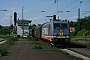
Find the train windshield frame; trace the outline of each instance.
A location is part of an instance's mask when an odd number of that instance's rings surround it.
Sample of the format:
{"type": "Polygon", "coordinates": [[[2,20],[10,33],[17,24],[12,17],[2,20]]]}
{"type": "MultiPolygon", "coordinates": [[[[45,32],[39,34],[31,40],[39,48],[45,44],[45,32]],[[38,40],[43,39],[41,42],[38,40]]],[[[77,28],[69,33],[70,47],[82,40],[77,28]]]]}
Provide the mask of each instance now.
{"type": "Polygon", "coordinates": [[[53,23],[54,27],[54,29],[58,28],[59,29],[67,29],[68,28],[67,23],[53,23]]]}

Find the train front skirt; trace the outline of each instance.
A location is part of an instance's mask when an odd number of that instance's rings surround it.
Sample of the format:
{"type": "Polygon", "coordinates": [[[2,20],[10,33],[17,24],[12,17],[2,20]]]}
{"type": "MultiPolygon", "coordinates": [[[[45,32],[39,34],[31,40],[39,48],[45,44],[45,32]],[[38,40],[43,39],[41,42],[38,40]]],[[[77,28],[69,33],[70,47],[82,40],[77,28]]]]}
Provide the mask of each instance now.
{"type": "Polygon", "coordinates": [[[70,38],[69,37],[61,36],[42,36],[41,38],[45,39],[46,40],[50,41],[50,43],[57,44],[61,44],[70,43],[70,38]]]}

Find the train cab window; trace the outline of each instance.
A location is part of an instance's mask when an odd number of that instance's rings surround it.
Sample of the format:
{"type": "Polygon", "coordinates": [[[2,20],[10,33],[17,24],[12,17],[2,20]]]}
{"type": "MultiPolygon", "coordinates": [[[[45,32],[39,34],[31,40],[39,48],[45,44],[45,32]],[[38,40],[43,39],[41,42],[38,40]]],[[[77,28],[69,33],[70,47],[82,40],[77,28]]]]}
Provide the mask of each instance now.
{"type": "Polygon", "coordinates": [[[60,23],[54,23],[54,29],[59,28],[60,28],[60,23]]]}
{"type": "Polygon", "coordinates": [[[69,28],[67,26],[67,23],[54,23],[54,29],[58,30],[63,29],[69,28]]]}
{"type": "Polygon", "coordinates": [[[67,28],[67,24],[65,23],[61,23],[61,25],[62,29],[63,29],[67,28]]]}

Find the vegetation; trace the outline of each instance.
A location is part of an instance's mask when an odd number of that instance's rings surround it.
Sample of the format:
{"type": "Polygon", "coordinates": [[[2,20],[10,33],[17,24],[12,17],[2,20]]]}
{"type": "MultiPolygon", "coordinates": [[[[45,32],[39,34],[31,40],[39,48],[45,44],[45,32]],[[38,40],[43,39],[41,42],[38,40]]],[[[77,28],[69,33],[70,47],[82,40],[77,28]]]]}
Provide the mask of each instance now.
{"type": "Polygon", "coordinates": [[[33,24],[32,26],[29,26],[29,29],[31,29],[35,27],[37,25],[33,24]]]}
{"type": "Polygon", "coordinates": [[[33,48],[36,49],[43,49],[43,47],[39,45],[37,45],[33,48]]]}
{"type": "Polygon", "coordinates": [[[13,37],[13,35],[6,34],[8,35],[0,35],[0,38],[4,38],[13,37]]]}
{"type": "Polygon", "coordinates": [[[76,22],[71,21],[70,23],[70,27],[75,27],[75,32],[73,32],[72,31],[71,36],[90,36],[90,26],[89,28],[90,24],[89,21],[90,23],[90,16],[82,18],[78,21],[76,22]],[[80,27],[78,27],[78,23],[80,22],[80,27]]]}
{"type": "Polygon", "coordinates": [[[15,43],[15,41],[19,40],[15,37],[9,37],[8,39],[7,37],[7,41],[3,44],[0,44],[0,56],[2,56],[6,54],[7,54],[7,49],[6,48],[11,45],[15,43]]]}
{"type": "Polygon", "coordinates": [[[39,41],[39,39],[38,38],[34,38],[29,36],[26,38],[31,41],[39,41]]]}
{"type": "Polygon", "coordinates": [[[0,56],[2,56],[6,54],[7,53],[7,49],[5,48],[0,48],[0,56]]]}
{"type": "Polygon", "coordinates": [[[0,25],[0,33],[1,35],[5,35],[10,34],[10,28],[8,27],[4,27],[0,25]]]}
{"type": "Polygon", "coordinates": [[[5,45],[8,46],[9,46],[15,43],[15,41],[19,40],[15,37],[9,37],[6,42],[5,45]]]}
{"type": "Polygon", "coordinates": [[[1,26],[0,24],[0,35],[6,35],[11,33],[12,30],[13,32],[13,25],[9,26],[1,26]]]}
{"type": "Polygon", "coordinates": [[[72,40],[72,42],[73,42],[86,45],[89,46],[90,46],[90,40],[72,40]]]}
{"type": "Polygon", "coordinates": [[[29,36],[26,38],[30,41],[34,39],[33,38],[29,36]]]}

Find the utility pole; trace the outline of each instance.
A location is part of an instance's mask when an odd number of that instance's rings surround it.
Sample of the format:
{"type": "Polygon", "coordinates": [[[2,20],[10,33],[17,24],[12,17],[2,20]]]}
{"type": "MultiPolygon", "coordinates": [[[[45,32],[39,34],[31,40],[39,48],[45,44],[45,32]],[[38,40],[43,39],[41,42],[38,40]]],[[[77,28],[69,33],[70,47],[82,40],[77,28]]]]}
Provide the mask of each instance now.
{"type": "MultiPolygon", "coordinates": [[[[78,31],[82,30],[81,29],[80,24],[80,7],[78,10],[78,31]]],[[[84,1],[80,1],[80,4],[84,3],[82,2],[84,1]]]]}
{"type": "Polygon", "coordinates": [[[23,16],[23,8],[25,7],[22,7],[22,37],[24,34],[24,27],[23,16]]]}
{"type": "Polygon", "coordinates": [[[10,16],[10,35],[12,32],[12,16],[10,16]]]}
{"type": "Polygon", "coordinates": [[[80,31],[80,7],[78,10],[78,31],[80,31]]]}
{"type": "Polygon", "coordinates": [[[10,16],[10,25],[12,25],[12,16],[10,16]]]}

